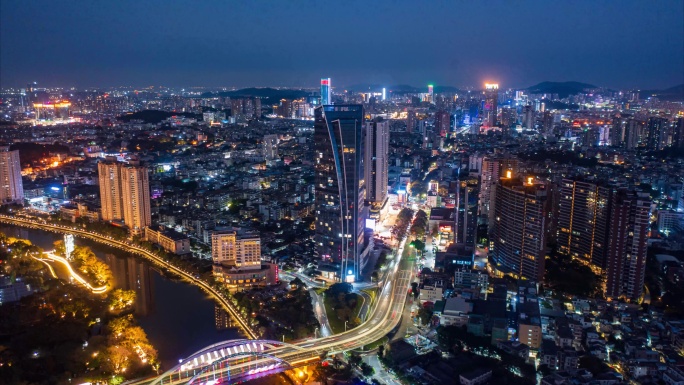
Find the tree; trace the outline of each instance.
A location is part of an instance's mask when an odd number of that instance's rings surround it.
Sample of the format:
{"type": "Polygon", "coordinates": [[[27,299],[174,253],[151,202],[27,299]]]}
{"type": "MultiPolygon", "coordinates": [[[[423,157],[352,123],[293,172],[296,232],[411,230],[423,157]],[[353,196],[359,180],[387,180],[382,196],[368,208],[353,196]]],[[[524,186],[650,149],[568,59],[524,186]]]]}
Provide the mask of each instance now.
{"type": "Polygon", "coordinates": [[[336,283],[330,286],[325,292],[326,296],[330,296],[332,298],[338,298],[340,294],[344,294],[344,295],[352,293],[353,287],[351,283],[345,282],[340,283],[336,283]]]}
{"type": "Polygon", "coordinates": [[[116,345],[107,347],[105,351],[104,368],[108,371],[115,374],[120,374],[126,371],[129,365],[130,361],[131,352],[126,348],[122,346],[116,345]]]}
{"type": "Polygon", "coordinates": [[[352,353],[349,358],[348,361],[350,365],[354,366],[358,366],[361,364],[362,360],[361,356],[360,355],[356,353],[352,353]]]}
{"type": "Polygon", "coordinates": [[[133,325],[133,316],[130,314],[125,316],[115,318],[109,322],[107,326],[110,332],[113,336],[117,337],[123,334],[126,329],[133,325]]]}
{"type": "Polygon", "coordinates": [[[418,311],[418,317],[420,318],[422,326],[423,325],[427,325],[430,321],[431,320],[433,315],[433,311],[424,308],[424,307],[420,307],[418,311]]]}
{"type": "Polygon", "coordinates": [[[374,370],[368,363],[362,362],[360,366],[362,373],[364,376],[368,377],[374,374],[374,370]]]}
{"type": "Polygon", "coordinates": [[[66,257],[66,250],[65,245],[63,240],[58,240],[53,243],[54,247],[54,251],[56,255],[63,257],[66,257]]]}
{"type": "Polygon", "coordinates": [[[416,239],[415,239],[409,244],[412,246],[418,251],[422,253],[425,249],[425,244],[423,241],[416,239]]]}
{"type": "Polygon", "coordinates": [[[297,286],[297,288],[299,288],[306,287],[306,286],[302,280],[298,277],[297,277],[291,281],[290,282],[290,286],[297,286]]]}
{"type": "Polygon", "coordinates": [[[136,298],[136,294],[134,290],[115,289],[110,293],[109,304],[111,310],[115,310],[119,311],[124,310],[132,306],[136,298]]]}

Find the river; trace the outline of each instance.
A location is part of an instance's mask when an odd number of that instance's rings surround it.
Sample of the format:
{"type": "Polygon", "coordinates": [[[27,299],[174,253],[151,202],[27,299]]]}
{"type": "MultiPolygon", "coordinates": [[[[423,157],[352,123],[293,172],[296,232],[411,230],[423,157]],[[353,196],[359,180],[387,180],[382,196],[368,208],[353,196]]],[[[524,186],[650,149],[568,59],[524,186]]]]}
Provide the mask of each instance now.
{"type": "MultiPolygon", "coordinates": [[[[98,257],[109,265],[114,277],[114,287],[136,290],[135,318],[147,334],[150,341],[158,351],[163,370],[170,368],[181,359],[208,345],[225,340],[243,338],[238,329],[230,327],[230,318],[224,311],[216,306],[214,301],[198,288],[178,280],[169,278],[143,259],[110,247],[76,237],[76,244],[89,246],[98,257]]],[[[47,250],[52,249],[55,241],[62,239],[62,235],[45,231],[0,224],[0,231],[6,235],[30,240],[34,244],[47,250]]]]}

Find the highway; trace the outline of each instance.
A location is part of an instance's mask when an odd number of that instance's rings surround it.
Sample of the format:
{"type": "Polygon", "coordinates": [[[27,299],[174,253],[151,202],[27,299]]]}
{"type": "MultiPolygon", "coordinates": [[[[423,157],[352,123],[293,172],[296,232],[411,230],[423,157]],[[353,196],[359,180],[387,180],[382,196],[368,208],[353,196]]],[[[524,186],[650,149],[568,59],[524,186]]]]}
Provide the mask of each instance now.
{"type": "MultiPolygon", "coordinates": [[[[377,295],[376,305],[363,323],[359,326],[346,332],[316,339],[309,339],[270,348],[266,354],[259,355],[253,360],[246,360],[244,355],[231,356],[221,362],[228,365],[216,367],[212,363],[221,359],[217,351],[212,351],[210,347],[203,350],[211,360],[206,361],[202,358],[202,364],[191,368],[189,360],[185,361],[156,378],[129,382],[131,384],[169,384],[202,383],[203,380],[195,375],[196,370],[200,371],[199,376],[204,375],[207,383],[211,383],[210,378],[244,378],[253,367],[269,368],[278,371],[315,362],[332,355],[356,349],[381,339],[394,329],[400,322],[414,272],[414,262],[409,258],[402,258],[406,242],[403,238],[396,253],[401,259],[393,264],[377,295]]],[[[204,281],[197,279],[191,274],[172,265],[150,252],[137,246],[95,233],[70,227],[37,222],[32,220],[8,216],[0,215],[0,222],[52,231],[73,234],[144,256],[166,269],[197,285],[217,300],[234,318],[250,339],[258,338],[229,302],[204,281]]]]}
{"type": "Polygon", "coordinates": [[[113,238],[84,230],[71,227],[47,223],[43,223],[33,220],[4,215],[0,215],[0,222],[15,225],[62,233],[68,233],[85,238],[117,248],[121,250],[143,256],[156,264],[173,273],[198,286],[217,301],[232,317],[246,336],[251,339],[259,338],[230,302],[225,298],[216,290],[207,283],[194,277],[194,275],[171,264],[149,251],[127,242],[120,241],[113,238]]]}
{"type": "MultiPolygon", "coordinates": [[[[274,373],[292,367],[310,364],[329,356],[356,349],[381,339],[393,330],[400,323],[414,272],[414,262],[409,258],[402,258],[398,263],[394,263],[388,278],[384,283],[377,297],[376,304],[366,321],[359,326],[346,332],[316,339],[308,339],[269,348],[252,360],[245,360],[245,355],[224,356],[225,352],[220,346],[206,348],[181,362],[175,367],[153,380],[140,381],[136,384],[211,384],[225,383],[228,379],[241,380],[265,370],[265,373],[274,373]]],[[[405,239],[400,244],[396,255],[403,256],[405,239]]]]}

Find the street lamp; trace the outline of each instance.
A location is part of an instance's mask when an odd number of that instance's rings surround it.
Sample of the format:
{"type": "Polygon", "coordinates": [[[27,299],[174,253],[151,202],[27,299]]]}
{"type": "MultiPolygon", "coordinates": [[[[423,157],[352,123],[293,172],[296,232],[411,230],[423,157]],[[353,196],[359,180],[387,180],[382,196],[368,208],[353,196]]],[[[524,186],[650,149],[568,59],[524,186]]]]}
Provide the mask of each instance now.
{"type": "Polygon", "coordinates": [[[317,328],[316,326],[314,333],[314,338],[316,338],[317,333],[319,330],[318,326],[317,328]]]}
{"type": "Polygon", "coordinates": [[[345,321],[345,333],[347,330],[347,325],[348,321],[345,321]]]}

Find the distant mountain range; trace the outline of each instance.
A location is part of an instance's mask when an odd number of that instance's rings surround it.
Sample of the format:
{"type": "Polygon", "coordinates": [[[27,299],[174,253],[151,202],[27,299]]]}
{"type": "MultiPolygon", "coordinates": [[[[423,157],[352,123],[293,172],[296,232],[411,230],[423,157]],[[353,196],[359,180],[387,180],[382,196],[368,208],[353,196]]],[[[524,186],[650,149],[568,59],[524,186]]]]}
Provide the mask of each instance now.
{"type": "Polygon", "coordinates": [[[558,94],[559,98],[564,98],[568,96],[580,93],[587,89],[598,88],[593,85],[585,83],[571,81],[567,82],[554,82],[546,81],[527,88],[527,92],[535,94],[558,94]]]}
{"type": "MultiPolygon", "coordinates": [[[[225,97],[261,97],[263,105],[276,104],[282,99],[296,99],[308,96],[318,90],[293,89],[257,88],[253,87],[231,91],[208,93],[201,95],[205,97],[219,95],[225,97]]],[[[601,87],[586,83],[572,81],[564,82],[557,82],[545,81],[524,89],[529,93],[538,94],[558,94],[559,98],[563,98],[584,92],[589,89],[596,89],[601,87]]],[[[428,92],[428,87],[416,87],[404,84],[388,86],[376,84],[358,84],[353,86],[336,88],[337,93],[346,90],[357,92],[382,92],[382,87],[386,88],[387,93],[407,94],[412,93],[424,93],[428,92]]],[[[656,96],[664,100],[684,100],[684,83],[664,90],[641,90],[641,97],[656,96]]],[[[464,91],[456,87],[435,85],[434,93],[458,93],[464,91]]]]}
{"type": "MultiPolygon", "coordinates": [[[[224,97],[257,97],[262,99],[262,105],[276,104],[278,102],[282,99],[298,99],[310,95],[312,91],[308,91],[300,89],[285,89],[263,88],[259,88],[251,87],[253,88],[248,88],[231,91],[222,92],[218,92],[218,95],[224,97]]],[[[217,95],[215,93],[206,93],[201,96],[217,95]]]]}
{"type": "Polygon", "coordinates": [[[657,97],[662,100],[675,101],[684,101],[684,84],[680,84],[663,90],[640,90],[640,98],[645,98],[649,96],[653,96],[657,97]]]}
{"type": "Polygon", "coordinates": [[[138,120],[142,121],[146,123],[152,123],[154,124],[159,123],[168,118],[172,116],[183,116],[191,118],[201,119],[203,115],[184,112],[171,112],[156,110],[143,110],[133,113],[124,115],[117,117],[118,120],[126,122],[130,122],[132,120],[138,120]]]}

